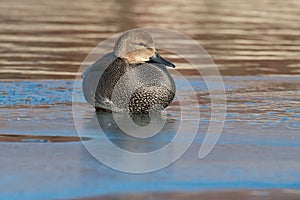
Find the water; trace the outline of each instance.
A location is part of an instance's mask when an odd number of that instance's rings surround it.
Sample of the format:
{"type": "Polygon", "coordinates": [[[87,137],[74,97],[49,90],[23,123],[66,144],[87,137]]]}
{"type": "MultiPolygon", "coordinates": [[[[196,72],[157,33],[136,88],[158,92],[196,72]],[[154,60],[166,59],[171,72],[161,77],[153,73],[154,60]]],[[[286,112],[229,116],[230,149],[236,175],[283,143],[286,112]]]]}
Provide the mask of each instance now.
{"type": "MultiPolygon", "coordinates": [[[[20,0],[0,1],[0,52],[0,78],[8,79],[15,78],[73,78],[76,74],[81,63],[90,51],[100,42],[118,32],[139,27],[156,27],[174,29],[190,36],[196,40],[207,49],[218,65],[222,74],[227,75],[258,75],[281,74],[295,75],[300,73],[300,21],[299,17],[300,11],[300,2],[296,0],[273,1],[267,0],[229,0],[222,2],[217,0],[207,1],[185,1],[175,0],[170,4],[159,0],[129,1],[124,2],[119,0],[101,2],[92,0],[83,1],[57,0],[50,1],[44,0],[33,0],[24,2],[20,0]]],[[[183,61],[165,52],[163,56],[175,63],[181,70],[186,69],[183,61]]]]}

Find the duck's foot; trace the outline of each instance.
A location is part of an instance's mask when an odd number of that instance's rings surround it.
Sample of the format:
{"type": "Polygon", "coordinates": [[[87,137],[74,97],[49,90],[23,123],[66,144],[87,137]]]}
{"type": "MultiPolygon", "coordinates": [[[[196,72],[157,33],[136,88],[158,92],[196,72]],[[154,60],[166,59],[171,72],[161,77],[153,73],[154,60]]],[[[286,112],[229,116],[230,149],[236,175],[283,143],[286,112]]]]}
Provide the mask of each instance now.
{"type": "Polygon", "coordinates": [[[99,107],[95,107],[95,111],[98,112],[107,112],[111,113],[112,111],[111,110],[99,107]]]}

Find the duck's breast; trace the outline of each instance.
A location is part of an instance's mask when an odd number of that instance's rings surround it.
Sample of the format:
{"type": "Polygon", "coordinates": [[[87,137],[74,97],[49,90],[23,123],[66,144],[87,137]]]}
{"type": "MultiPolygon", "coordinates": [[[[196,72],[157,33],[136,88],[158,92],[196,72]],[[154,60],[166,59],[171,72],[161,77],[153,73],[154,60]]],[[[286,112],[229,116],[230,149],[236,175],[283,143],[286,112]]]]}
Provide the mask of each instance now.
{"type": "Polygon", "coordinates": [[[155,105],[165,108],[173,99],[175,95],[175,84],[173,79],[169,73],[164,65],[158,64],[153,64],[145,63],[143,64],[138,64],[130,65],[128,70],[123,74],[117,82],[113,90],[111,97],[112,101],[124,110],[124,109],[131,112],[145,112],[155,105]]]}

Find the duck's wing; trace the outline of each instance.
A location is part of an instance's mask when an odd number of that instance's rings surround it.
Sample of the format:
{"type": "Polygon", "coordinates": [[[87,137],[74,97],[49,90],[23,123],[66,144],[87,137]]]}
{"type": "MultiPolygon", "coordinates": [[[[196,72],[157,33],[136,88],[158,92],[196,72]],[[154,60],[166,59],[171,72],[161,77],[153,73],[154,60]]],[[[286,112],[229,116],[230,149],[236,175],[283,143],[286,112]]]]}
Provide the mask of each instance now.
{"type": "Polygon", "coordinates": [[[113,52],[112,52],[105,55],[94,63],[88,67],[86,69],[81,75],[83,79],[82,88],[84,96],[88,103],[89,103],[94,106],[103,107],[103,105],[98,105],[98,104],[95,100],[95,95],[98,83],[101,76],[108,66],[110,66],[117,58],[113,52]]]}
{"type": "Polygon", "coordinates": [[[81,76],[83,79],[88,75],[94,72],[99,72],[103,73],[107,67],[108,66],[115,61],[116,57],[117,58],[113,52],[111,52],[106,54],[98,60],[86,68],[82,74],[81,75],[81,76]]]}

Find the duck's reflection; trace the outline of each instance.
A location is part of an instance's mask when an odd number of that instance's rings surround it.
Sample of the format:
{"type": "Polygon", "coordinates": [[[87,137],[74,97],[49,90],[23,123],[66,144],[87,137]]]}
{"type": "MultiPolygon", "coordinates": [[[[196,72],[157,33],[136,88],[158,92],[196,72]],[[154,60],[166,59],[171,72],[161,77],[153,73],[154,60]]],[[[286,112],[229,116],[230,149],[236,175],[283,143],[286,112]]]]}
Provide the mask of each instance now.
{"type": "Polygon", "coordinates": [[[178,125],[175,120],[171,119],[159,112],[148,114],[132,114],[132,115],[121,113],[114,113],[98,112],[93,116],[97,119],[92,121],[96,122],[96,120],[103,131],[105,135],[112,143],[116,145],[122,149],[132,152],[138,153],[142,153],[151,152],[157,150],[166,145],[172,140],[176,133],[175,129],[176,131],[178,125]],[[131,129],[128,126],[136,126],[131,129]],[[124,124],[120,124],[121,121],[124,124]]]}

